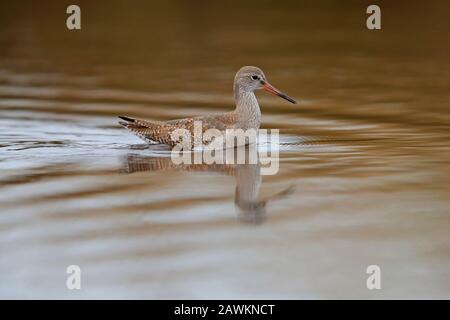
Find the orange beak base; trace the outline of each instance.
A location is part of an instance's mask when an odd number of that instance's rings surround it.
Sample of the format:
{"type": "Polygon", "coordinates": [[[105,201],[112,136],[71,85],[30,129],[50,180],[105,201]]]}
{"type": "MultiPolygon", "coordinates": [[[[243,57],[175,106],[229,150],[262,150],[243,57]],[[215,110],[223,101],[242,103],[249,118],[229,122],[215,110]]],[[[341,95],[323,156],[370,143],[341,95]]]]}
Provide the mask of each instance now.
{"type": "Polygon", "coordinates": [[[287,95],[277,89],[273,86],[267,82],[266,81],[263,85],[263,90],[264,90],[274,95],[276,95],[294,104],[296,104],[296,101],[287,95]]]}

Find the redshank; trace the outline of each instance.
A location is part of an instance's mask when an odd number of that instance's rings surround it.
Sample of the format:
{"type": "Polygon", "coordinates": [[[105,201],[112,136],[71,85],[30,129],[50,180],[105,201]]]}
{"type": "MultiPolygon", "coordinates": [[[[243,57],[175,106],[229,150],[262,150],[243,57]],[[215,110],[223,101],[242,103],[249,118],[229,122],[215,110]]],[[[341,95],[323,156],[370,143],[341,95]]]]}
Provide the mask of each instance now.
{"type": "Polygon", "coordinates": [[[172,140],[171,134],[174,130],[181,129],[187,129],[192,135],[194,131],[194,122],[201,121],[203,133],[209,129],[216,129],[222,132],[228,129],[240,129],[244,130],[251,129],[259,129],[261,121],[261,112],[254,91],[261,89],[278,96],[290,102],[296,104],[295,100],[277,89],[268,82],[263,72],[260,68],[252,66],[243,66],[236,74],[234,80],[234,94],[236,107],[234,111],[216,115],[172,120],[163,122],[159,121],[142,120],[124,116],[119,116],[123,121],[119,121],[120,124],[145,141],[151,143],[155,143],[166,144],[172,146],[178,142],[172,140]]]}

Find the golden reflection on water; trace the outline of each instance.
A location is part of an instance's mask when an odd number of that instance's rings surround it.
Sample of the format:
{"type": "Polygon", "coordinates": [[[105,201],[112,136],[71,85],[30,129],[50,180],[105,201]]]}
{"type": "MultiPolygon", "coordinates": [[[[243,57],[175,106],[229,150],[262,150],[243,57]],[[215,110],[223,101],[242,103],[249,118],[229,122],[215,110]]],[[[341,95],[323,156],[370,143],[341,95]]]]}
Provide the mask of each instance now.
{"type": "Polygon", "coordinates": [[[65,27],[65,2],[2,1],[0,8],[0,297],[81,298],[449,298],[449,256],[450,118],[449,4],[445,2],[421,3],[381,1],[383,30],[374,33],[365,28],[365,5],[358,1],[285,2],[279,7],[268,1],[189,3],[181,1],[154,4],[145,0],[134,5],[119,2],[82,1],[82,32],[69,32],[65,27]],[[257,93],[263,116],[263,128],[280,128],[280,170],[275,176],[261,176],[258,165],[196,165],[174,166],[158,146],[134,146],[140,141],[116,124],[118,114],[161,120],[228,111],[233,108],[232,81],[237,68],[248,64],[261,66],[271,83],[301,100],[297,106],[257,93]],[[83,290],[76,292],[65,290],[65,270],[69,264],[79,264],[83,271],[83,290]],[[382,291],[368,291],[365,286],[367,265],[378,264],[383,272],[382,291]]]}
{"type": "MultiPolygon", "coordinates": [[[[233,150],[234,160],[233,164],[207,164],[203,161],[199,164],[194,164],[195,155],[191,154],[191,164],[175,164],[170,157],[143,156],[138,154],[131,153],[126,156],[125,172],[132,173],[147,171],[154,171],[177,170],[192,172],[213,172],[233,176],[236,182],[234,201],[240,221],[253,224],[261,224],[266,218],[266,206],[269,201],[279,199],[292,192],[292,187],[288,187],[280,192],[271,195],[263,199],[258,199],[260,187],[262,182],[261,167],[257,147],[253,145],[254,146],[240,147],[233,150]],[[240,151],[247,156],[245,163],[238,163],[237,156],[240,151]],[[255,163],[248,159],[250,151],[258,156],[255,163]]],[[[224,152],[222,162],[226,163],[226,155],[224,152]]]]}

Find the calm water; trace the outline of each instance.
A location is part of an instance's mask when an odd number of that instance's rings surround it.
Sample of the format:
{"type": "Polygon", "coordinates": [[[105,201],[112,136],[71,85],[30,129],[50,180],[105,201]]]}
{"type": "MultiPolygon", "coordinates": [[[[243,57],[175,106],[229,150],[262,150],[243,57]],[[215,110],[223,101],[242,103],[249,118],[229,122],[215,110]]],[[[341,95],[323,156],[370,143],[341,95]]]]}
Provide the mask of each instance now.
{"type": "Polygon", "coordinates": [[[415,5],[410,2],[382,3],[383,31],[373,32],[365,29],[365,2],[358,1],[316,3],[292,1],[279,6],[265,2],[238,4],[182,1],[163,4],[112,2],[108,5],[82,0],[82,31],[70,32],[65,28],[65,4],[8,1],[0,5],[0,298],[450,298],[450,177],[450,116],[449,3],[415,5]],[[280,169],[277,175],[263,177],[257,165],[227,166],[174,166],[161,146],[148,147],[117,124],[117,114],[161,120],[228,111],[233,108],[232,82],[235,72],[243,65],[259,65],[272,83],[301,102],[295,106],[258,92],[265,128],[280,128],[280,169]],[[67,265],[78,264],[82,270],[82,291],[68,291],[65,286],[67,265]],[[378,264],[382,271],[382,290],[369,291],[366,287],[367,265],[378,264]]]}

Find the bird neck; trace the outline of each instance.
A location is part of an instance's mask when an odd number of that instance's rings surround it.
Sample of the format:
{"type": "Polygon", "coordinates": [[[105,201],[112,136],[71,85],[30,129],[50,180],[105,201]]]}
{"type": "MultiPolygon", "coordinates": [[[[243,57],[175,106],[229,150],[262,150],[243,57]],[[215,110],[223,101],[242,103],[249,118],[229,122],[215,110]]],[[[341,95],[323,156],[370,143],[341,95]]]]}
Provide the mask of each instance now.
{"type": "Polygon", "coordinates": [[[237,117],[237,120],[240,128],[244,129],[248,129],[250,128],[255,129],[259,129],[261,121],[261,112],[255,95],[253,91],[244,91],[236,85],[234,90],[235,96],[236,110],[235,108],[234,112],[237,117]]]}

